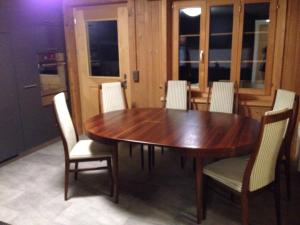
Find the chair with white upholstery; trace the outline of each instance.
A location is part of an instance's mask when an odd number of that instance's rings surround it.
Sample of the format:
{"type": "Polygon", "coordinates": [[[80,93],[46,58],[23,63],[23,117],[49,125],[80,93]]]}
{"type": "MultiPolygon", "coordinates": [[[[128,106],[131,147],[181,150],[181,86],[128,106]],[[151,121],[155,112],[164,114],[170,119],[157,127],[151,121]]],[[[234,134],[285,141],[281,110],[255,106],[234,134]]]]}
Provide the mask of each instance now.
{"type": "Polygon", "coordinates": [[[249,195],[268,186],[274,186],[274,195],[276,203],[276,208],[277,224],[280,224],[280,181],[278,161],[280,161],[283,151],[281,146],[284,145],[284,138],[288,123],[289,124],[288,129],[290,129],[290,125],[289,121],[292,116],[292,110],[284,109],[285,110],[272,111],[266,112],[261,121],[261,127],[259,137],[255,147],[250,157],[245,156],[225,159],[209,164],[204,169],[205,179],[209,178],[220,183],[239,195],[241,195],[242,203],[242,209],[243,225],[249,225],[249,209],[248,202],[249,195]]]}
{"type": "MultiPolygon", "coordinates": [[[[99,100],[100,110],[102,113],[106,113],[115,111],[120,110],[124,110],[128,108],[126,99],[125,94],[125,87],[124,83],[120,82],[110,82],[106,83],[103,83],[99,85],[99,94],[100,98],[99,100]]],[[[131,158],[132,156],[132,145],[130,142],[129,147],[129,154],[131,158]]],[[[144,166],[144,162],[143,155],[141,159],[142,169],[144,166]]]]}
{"type": "Polygon", "coordinates": [[[287,189],[287,198],[290,199],[291,195],[290,175],[290,171],[291,149],[291,145],[297,121],[298,112],[299,104],[299,96],[294,92],[282,89],[277,89],[279,90],[276,90],[275,96],[273,104],[273,110],[278,110],[286,108],[294,110],[293,111],[293,115],[290,123],[291,125],[291,129],[287,132],[286,137],[285,145],[283,146],[284,150],[283,164],[285,168],[286,181],[287,189]]]}
{"type": "Polygon", "coordinates": [[[170,109],[182,110],[186,110],[191,109],[191,89],[190,85],[187,81],[183,80],[169,80],[166,85],[166,93],[165,100],[166,98],[165,104],[165,108],[170,109]]]}
{"type": "Polygon", "coordinates": [[[103,113],[110,112],[118,110],[123,110],[127,108],[127,105],[124,93],[125,92],[121,82],[113,82],[109,83],[103,83],[99,86],[100,90],[100,92],[99,93],[101,97],[100,102],[100,108],[103,113]]]}
{"type": "MultiPolygon", "coordinates": [[[[190,110],[191,108],[191,87],[190,83],[184,80],[169,80],[165,85],[165,105],[164,105],[166,109],[183,110],[190,110]]],[[[180,161],[181,159],[181,168],[184,168],[186,159],[185,157],[181,156],[180,161]]],[[[162,148],[162,153],[164,152],[164,148],[162,148]]]]}
{"type": "Polygon", "coordinates": [[[237,113],[238,102],[237,97],[239,95],[236,95],[236,100],[235,98],[236,86],[234,82],[213,82],[212,88],[212,92],[210,88],[211,95],[209,111],[212,112],[233,113],[233,112],[237,113]]]}
{"type": "Polygon", "coordinates": [[[97,170],[108,169],[111,180],[111,197],[113,194],[113,189],[112,162],[112,153],[113,147],[111,145],[103,144],[89,140],[79,140],[78,135],[73,124],[67,105],[65,95],[64,93],[60,93],[54,96],[54,109],[57,121],[60,131],[64,147],[65,161],[65,182],[64,199],[67,200],[68,196],[69,174],[71,172],[75,173],[75,180],[77,180],[78,172],[84,171],[97,170]],[[106,165],[92,168],[79,168],[78,166],[79,162],[86,162],[88,161],[106,161],[106,165]],[[71,169],[71,164],[74,163],[75,165],[74,169],[71,169]]]}

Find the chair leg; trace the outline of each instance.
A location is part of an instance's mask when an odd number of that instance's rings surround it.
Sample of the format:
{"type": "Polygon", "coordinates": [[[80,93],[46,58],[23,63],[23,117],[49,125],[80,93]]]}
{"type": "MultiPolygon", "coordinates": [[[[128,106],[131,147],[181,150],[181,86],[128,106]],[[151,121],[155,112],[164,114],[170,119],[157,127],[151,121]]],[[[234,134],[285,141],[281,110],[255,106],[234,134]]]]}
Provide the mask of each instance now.
{"type": "Polygon", "coordinates": [[[181,155],[180,160],[181,169],[185,169],[186,157],[182,156],[181,155]]]}
{"type": "Polygon", "coordinates": [[[208,193],[208,181],[206,176],[203,176],[203,219],[205,220],[207,216],[207,209],[208,193]]]}
{"type": "Polygon", "coordinates": [[[71,164],[67,163],[65,165],[65,180],[64,184],[65,182],[64,187],[65,185],[64,190],[64,199],[66,202],[68,198],[68,194],[69,178],[69,169],[70,165],[71,164]]]}
{"type": "Polygon", "coordinates": [[[118,146],[117,144],[114,146],[112,159],[113,161],[112,166],[113,164],[113,170],[114,186],[114,191],[115,203],[118,203],[119,201],[119,174],[118,157],[118,146]]]}
{"type": "Polygon", "coordinates": [[[152,165],[154,169],[155,166],[155,146],[152,146],[151,150],[152,154],[152,165]]]}
{"type": "Polygon", "coordinates": [[[141,167],[143,171],[144,169],[144,146],[142,143],[141,148],[141,167]]]}
{"type": "Polygon", "coordinates": [[[151,172],[152,168],[152,158],[151,147],[152,146],[148,145],[148,171],[151,172]]]}
{"type": "Polygon", "coordinates": [[[287,200],[290,201],[291,197],[291,188],[290,173],[290,157],[288,156],[286,156],[286,160],[284,162],[284,166],[286,181],[286,186],[287,196],[287,200]]]}
{"type": "Polygon", "coordinates": [[[164,153],[164,147],[161,147],[161,155],[165,154],[164,153]]]}
{"type": "Polygon", "coordinates": [[[78,180],[78,170],[77,172],[78,168],[78,162],[75,162],[75,169],[74,176],[74,180],[78,180]]]}
{"type": "Polygon", "coordinates": [[[112,170],[111,159],[112,158],[107,159],[107,165],[110,178],[111,183],[110,188],[110,196],[113,197],[114,193],[113,194],[114,184],[113,174],[112,170]]]}
{"type": "Polygon", "coordinates": [[[249,225],[249,202],[248,197],[249,197],[247,192],[243,192],[241,197],[242,211],[242,224],[245,225],[249,225]]]}
{"type": "Polygon", "coordinates": [[[129,146],[129,155],[131,159],[132,157],[132,143],[130,143],[129,146]]]}
{"type": "Polygon", "coordinates": [[[280,183],[279,178],[276,178],[274,186],[274,195],[276,211],[276,215],[277,225],[281,225],[281,214],[280,197],[280,183]]]}

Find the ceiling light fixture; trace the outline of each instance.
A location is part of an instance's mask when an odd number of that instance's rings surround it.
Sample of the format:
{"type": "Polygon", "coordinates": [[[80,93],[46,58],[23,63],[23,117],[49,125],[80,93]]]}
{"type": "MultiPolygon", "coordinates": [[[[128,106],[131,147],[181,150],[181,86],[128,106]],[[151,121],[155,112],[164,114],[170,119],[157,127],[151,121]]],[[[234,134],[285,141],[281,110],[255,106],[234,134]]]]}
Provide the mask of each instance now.
{"type": "Polygon", "coordinates": [[[182,12],[191,17],[195,17],[201,15],[201,8],[185,8],[181,10],[183,11],[182,12]]]}

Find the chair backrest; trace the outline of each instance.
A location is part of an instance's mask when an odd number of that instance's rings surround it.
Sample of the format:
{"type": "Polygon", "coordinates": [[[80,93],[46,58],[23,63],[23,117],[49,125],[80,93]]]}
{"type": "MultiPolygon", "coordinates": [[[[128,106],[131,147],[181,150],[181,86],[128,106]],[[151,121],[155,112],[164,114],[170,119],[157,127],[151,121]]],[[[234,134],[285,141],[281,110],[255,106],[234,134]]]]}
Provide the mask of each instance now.
{"type": "Polygon", "coordinates": [[[186,110],[190,108],[190,86],[189,86],[187,81],[181,80],[170,80],[167,82],[166,89],[166,102],[165,107],[168,109],[173,109],[186,110]]]}
{"type": "Polygon", "coordinates": [[[235,86],[233,82],[213,82],[211,98],[209,111],[212,112],[232,113],[233,113],[234,103],[235,86]]]}
{"type": "Polygon", "coordinates": [[[65,95],[63,92],[54,96],[54,106],[56,118],[60,129],[66,152],[68,154],[69,150],[70,152],[74,146],[78,141],[78,137],[68,109],[66,101],[65,95]]]}
{"type": "Polygon", "coordinates": [[[109,83],[102,83],[100,87],[101,103],[101,108],[103,113],[109,112],[126,109],[126,103],[123,88],[121,84],[121,82],[113,82],[109,83]]]}
{"type": "Polygon", "coordinates": [[[273,110],[278,110],[286,108],[291,109],[293,108],[295,99],[296,93],[294,92],[282,89],[278,89],[276,92],[275,101],[273,105],[273,110]]]}
{"type": "Polygon", "coordinates": [[[282,110],[272,111],[266,112],[262,119],[259,140],[256,147],[249,160],[245,173],[243,185],[246,185],[242,188],[249,188],[249,191],[254,191],[264,187],[271,183],[275,180],[276,169],[277,161],[280,156],[285,134],[286,127],[288,122],[292,115],[292,110],[284,109],[282,110]]]}
{"type": "Polygon", "coordinates": [[[299,96],[294,92],[282,89],[277,89],[276,92],[273,104],[273,110],[277,110],[284,109],[284,108],[293,109],[293,115],[289,124],[289,127],[287,128],[286,139],[285,151],[289,154],[289,152],[296,124],[297,120],[299,104],[299,96]]]}

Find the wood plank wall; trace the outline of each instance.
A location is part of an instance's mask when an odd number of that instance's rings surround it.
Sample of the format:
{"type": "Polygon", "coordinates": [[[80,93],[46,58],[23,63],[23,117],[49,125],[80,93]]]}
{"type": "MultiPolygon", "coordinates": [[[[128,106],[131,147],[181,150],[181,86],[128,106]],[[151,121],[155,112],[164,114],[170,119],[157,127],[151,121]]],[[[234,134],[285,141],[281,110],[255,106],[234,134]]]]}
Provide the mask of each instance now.
{"type": "MultiPolygon", "coordinates": [[[[282,83],[281,81],[282,88],[295,91],[300,95],[300,12],[300,0],[288,0],[287,16],[287,20],[286,33],[284,55],[284,64],[282,74],[282,83]]],[[[293,147],[293,151],[292,155],[295,159],[296,155],[296,140],[297,132],[295,132],[294,136],[293,147]]],[[[300,111],[298,114],[298,122],[300,122],[300,111]]],[[[297,131],[297,126],[295,130],[297,131]]]]}
{"type": "Polygon", "coordinates": [[[161,107],[160,97],[164,94],[162,88],[166,78],[166,74],[162,73],[162,32],[161,13],[162,9],[161,5],[161,1],[157,0],[153,1],[143,0],[135,1],[136,23],[136,39],[137,61],[137,68],[140,73],[140,82],[133,85],[133,93],[140,93],[134,95],[134,105],[141,107],[161,107]]]}

